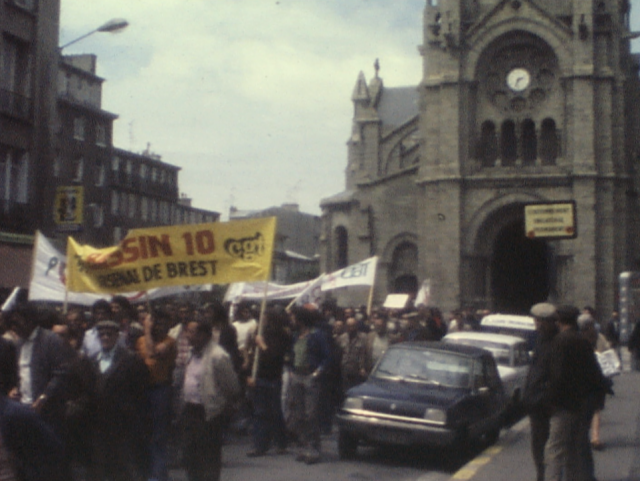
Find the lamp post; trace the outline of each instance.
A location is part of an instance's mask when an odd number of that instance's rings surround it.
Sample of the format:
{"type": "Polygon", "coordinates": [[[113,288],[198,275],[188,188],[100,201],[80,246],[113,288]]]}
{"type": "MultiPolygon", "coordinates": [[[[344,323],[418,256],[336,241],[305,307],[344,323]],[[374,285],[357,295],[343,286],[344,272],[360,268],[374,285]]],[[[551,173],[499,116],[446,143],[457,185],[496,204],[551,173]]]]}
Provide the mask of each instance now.
{"type": "Polygon", "coordinates": [[[60,52],[65,48],[81,40],[90,36],[97,32],[101,32],[116,33],[121,31],[126,28],[130,24],[124,19],[112,19],[95,29],[59,47],[60,52]]]}

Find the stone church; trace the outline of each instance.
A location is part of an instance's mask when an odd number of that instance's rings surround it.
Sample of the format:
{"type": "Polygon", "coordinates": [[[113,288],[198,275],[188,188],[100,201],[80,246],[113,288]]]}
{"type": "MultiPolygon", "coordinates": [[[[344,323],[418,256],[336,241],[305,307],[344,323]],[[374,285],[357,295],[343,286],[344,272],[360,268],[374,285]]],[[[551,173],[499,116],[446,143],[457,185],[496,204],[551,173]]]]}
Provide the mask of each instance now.
{"type": "Polygon", "coordinates": [[[431,284],[431,303],[447,311],[458,307],[487,308],[500,312],[526,312],[532,304],[545,300],[595,306],[600,317],[608,316],[616,306],[618,274],[640,267],[637,166],[640,161],[640,57],[630,52],[630,2],[626,0],[426,0],[422,43],[423,75],[419,86],[385,88],[376,62],[374,76],[368,83],[361,72],[353,91],[354,117],[349,139],[345,190],[322,201],[321,270],[329,272],[377,254],[380,258],[374,298],[380,303],[388,293],[415,292],[427,278],[431,284]],[[577,236],[572,239],[531,239],[524,234],[524,205],[541,202],[575,202],[577,236]]]}

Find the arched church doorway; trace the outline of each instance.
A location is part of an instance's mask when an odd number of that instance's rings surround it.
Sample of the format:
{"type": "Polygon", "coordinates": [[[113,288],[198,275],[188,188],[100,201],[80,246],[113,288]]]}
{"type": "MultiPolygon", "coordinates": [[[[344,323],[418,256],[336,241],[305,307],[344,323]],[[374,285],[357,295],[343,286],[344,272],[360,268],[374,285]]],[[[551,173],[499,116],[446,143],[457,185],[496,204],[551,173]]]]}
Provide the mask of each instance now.
{"type": "Polygon", "coordinates": [[[494,310],[498,312],[511,313],[527,313],[533,304],[547,300],[551,289],[551,274],[550,249],[547,243],[543,240],[527,238],[524,234],[524,223],[522,219],[505,225],[498,233],[494,242],[491,263],[491,286],[494,310]]]}
{"type": "Polygon", "coordinates": [[[403,275],[394,279],[392,293],[405,294],[410,294],[415,295],[418,290],[418,281],[416,275],[403,275]]]}
{"type": "Polygon", "coordinates": [[[418,263],[418,250],[416,244],[410,241],[404,241],[394,248],[391,258],[391,263],[389,269],[389,277],[390,283],[389,288],[389,292],[393,293],[416,294],[418,289],[418,280],[415,269],[418,263]]]}

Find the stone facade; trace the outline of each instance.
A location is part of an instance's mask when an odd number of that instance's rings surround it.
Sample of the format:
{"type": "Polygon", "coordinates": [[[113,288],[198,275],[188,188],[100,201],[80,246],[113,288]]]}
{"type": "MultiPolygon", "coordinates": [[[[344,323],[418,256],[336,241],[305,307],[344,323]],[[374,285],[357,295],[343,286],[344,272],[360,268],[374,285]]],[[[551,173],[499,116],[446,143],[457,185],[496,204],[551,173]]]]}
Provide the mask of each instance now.
{"type": "Polygon", "coordinates": [[[615,305],[618,273],[638,267],[638,202],[636,166],[640,150],[638,57],[630,54],[628,0],[428,0],[424,10],[423,79],[416,88],[385,88],[377,70],[368,85],[361,72],[352,97],[354,105],[353,131],[349,140],[345,192],[323,200],[322,270],[327,272],[374,255],[381,256],[375,297],[381,301],[388,292],[414,292],[425,278],[431,280],[433,304],[447,310],[462,306],[485,307],[498,311],[525,312],[533,303],[548,299],[559,302],[596,306],[600,316],[608,315],[615,305]],[[524,206],[533,202],[575,201],[578,237],[564,240],[527,239],[524,229],[524,206]]]}

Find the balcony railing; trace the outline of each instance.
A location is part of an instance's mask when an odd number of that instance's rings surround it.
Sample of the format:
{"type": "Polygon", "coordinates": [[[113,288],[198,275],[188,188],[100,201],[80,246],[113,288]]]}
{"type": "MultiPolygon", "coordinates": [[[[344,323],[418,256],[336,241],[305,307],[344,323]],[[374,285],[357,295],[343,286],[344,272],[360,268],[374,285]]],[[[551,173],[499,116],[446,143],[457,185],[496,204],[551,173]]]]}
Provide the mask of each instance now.
{"type": "Polygon", "coordinates": [[[32,100],[29,98],[14,92],[4,89],[0,89],[0,112],[25,120],[31,119],[32,104],[32,100]]]}

